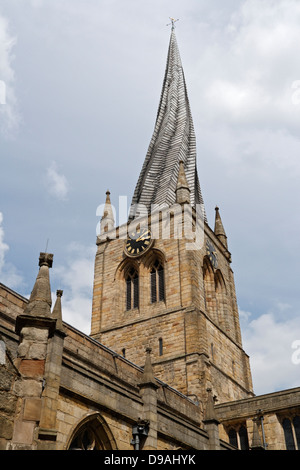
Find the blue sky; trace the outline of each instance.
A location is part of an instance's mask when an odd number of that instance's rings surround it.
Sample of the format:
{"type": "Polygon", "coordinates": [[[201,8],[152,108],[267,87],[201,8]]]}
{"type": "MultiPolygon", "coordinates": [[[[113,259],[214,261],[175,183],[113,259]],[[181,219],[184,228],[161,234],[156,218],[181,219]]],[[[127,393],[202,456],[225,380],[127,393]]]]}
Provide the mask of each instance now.
{"type": "Polygon", "coordinates": [[[37,273],[39,252],[47,249],[55,255],[51,278],[52,290],[63,289],[64,320],[89,334],[93,270],[98,206],[104,202],[106,189],[110,188],[113,205],[117,206],[119,196],[127,196],[130,201],[152,134],[161,90],[170,32],[169,16],[177,17],[176,33],[184,69],[196,134],[199,178],[209,223],[213,227],[215,206],[219,205],[231,253],[241,320],[244,350],[250,355],[255,393],[259,394],[299,385],[299,365],[292,362],[293,342],[300,339],[299,255],[300,97],[300,5],[298,0],[246,0],[242,1],[166,0],[84,0],[2,0],[0,8],[0,84],[5,84],[5,97],[0,86],[0,281],[27,297],[30,293],[37,273]]]}

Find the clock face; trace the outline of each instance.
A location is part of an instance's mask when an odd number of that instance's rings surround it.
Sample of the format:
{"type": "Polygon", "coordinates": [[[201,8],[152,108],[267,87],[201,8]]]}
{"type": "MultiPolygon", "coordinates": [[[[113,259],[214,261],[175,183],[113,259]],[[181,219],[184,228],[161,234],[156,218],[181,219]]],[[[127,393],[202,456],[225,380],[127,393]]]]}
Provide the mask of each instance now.
{"type": "Polygon", "coordinates": [[[134,257],[140,256],[148,250],[151,246],[153,241],[151,238],[151,231],[147,228],[142,228],[130,233],[127,239],[124,250],[127,256],[134,257]]]}
{"type": "Polygon", "coordinates": [[[218,263],[217,262],[217,253],[215,248],[213,244],[209,241],[207,241],[206,247],[207,255],[208,255],[213,267],[215,267],[216,268],[218,263]]]}

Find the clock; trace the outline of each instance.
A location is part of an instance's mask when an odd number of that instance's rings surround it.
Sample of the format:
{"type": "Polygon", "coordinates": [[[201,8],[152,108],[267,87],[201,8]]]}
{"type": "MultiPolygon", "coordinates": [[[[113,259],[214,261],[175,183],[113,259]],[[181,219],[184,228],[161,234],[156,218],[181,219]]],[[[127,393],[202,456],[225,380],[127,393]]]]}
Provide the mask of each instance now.
{"type": "Polygon", "coordinates": [[[209,258],[211,262],[213,267],[216,268],[218,263],[217,262],[217,253],[215,248],[213,244],[209,241],[207,241],[206,247],[206,251],[209,258]]]}
{"type": "Polygon", "coordinates": [[[127,238],[124,250],[125,254],[130,257],[136,257],[140,256],[146,252],[153,244],[153,240],[151,237],[151,231],[147,228],[142,228],[130,233],[128,238],[127,238]]]}

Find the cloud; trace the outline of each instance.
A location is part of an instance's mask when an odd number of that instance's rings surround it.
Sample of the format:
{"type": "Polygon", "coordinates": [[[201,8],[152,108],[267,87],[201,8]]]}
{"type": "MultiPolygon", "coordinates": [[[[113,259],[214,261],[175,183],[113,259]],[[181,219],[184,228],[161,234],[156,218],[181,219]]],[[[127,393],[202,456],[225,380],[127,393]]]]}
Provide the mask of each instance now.
{"type": "Polygon", "coordinates": [[[13,48],[16,43],[16,38],[10,34],[8,20],[0,14],[0,130],[3,136],[11,137],[18,128],[20,120],[20,115],[18,110],[17,101],[15,93],[15,74],[12,66],[13,58],[13,48]]]}
{"type": "MultiPolygon", "coordinates": [[[[266,299],[264,306],[270,303],[274,291],[284,304],[297,294],[299,220],[294,213],[298,195],[300,167],[299,152],[300,84],[300,58],[299,0],[246,0],[234,2],[169,2],[135,2],[90,1],[88,9],[85,2],[49,2],[31,0],[22,6],[11,0],[5,7],[18,34],[17,48],[7,21],[0,15],[0,78],[6,85],[6,106],[0,105],[0,128],[14,122],[18,104],[16,97],[22,96],[22,115],[28,117],[4,164],[3,174],[13,175],[3,196],[3,212],[15,215],[16,228],[10,226],[10,232],[19,230],[21,214],[24,246],[39,246],[41,234],[31,226],[37,210],[51,226],[50,238],[56,237],[67,259],[51,270],[52,286],[65,291],[62,299],[64,320],[89,333],[93,262],[89,247],[67,248],[75,214],[79,221],[76,236],[85,243],[91,207],[94,216],[95,199],[109,187],[115,196],[133,191],[149,140],[158,104],[167,51],[169,6],[178,6],[176,30],[186,76],[199,147],[200,179],[207,210],[217,202],[221,207],[239,282],[244,298],[266,299]],[[34,191],[25,208],[21,179],[30,187],[36,185],[33,171],[45,147],[55,161],[59,146],[64,159],[43,166],[47,189],[55,199],[66,200],[70,190],[66,176],[60,173],[60,164],[66,170],[72,164],[72,204],[64,216],[65,228],[61,224],[62,215],[60,211],[50,218],[34,191]],[[14,70],[13,53],[17,54],[18,78],[14,70]],[[68,113],[67,119],[57,119],[57,114],[68,113]],[[29,170],[25,178],[22,171],[26,165],[29,170]],[[89,186],[82,189],[83,181],[90,181],[89,186]],[[72,141],[72,154],[67,153],[72,141]],[[83,152],[87,158],[82,165],[83,152]],[[78,62],[82,65],[78,74],[78,62]]],[[[254,320],[258,312],[245,312],[243,335],[246,352],[250,354],[255,391],[272,391],[285,378],[285,384],[294,384],[299,369],[290,361],[294,331],[293,306],[281,318],[259,304],[260,312],[268,312],[254,320]],[[284,347],[285,356],[276,353],[277,346],[281,350],[280,330],[286,325],[290,333],[284,347]]],[[[1,233],[2,273],[11,271],[7,262],[10,242],[1,233]]],[[[30,250],[22,250],[23,262],[31,266],[30,250]]]]}
{"type": "Polygon", "coordinates": [[[11,288],[15,288],[21,286],[23,282],[22,276],[18,273],[16,268],[10,263],[6,261],[6,254],[9,249],[9,245],[4,241],[5,237],[3,226],[2,227],[3,221],[3,215],[0,211],[0,282],[1,282],[11,288]]]}
{"type": "Polygon", "coordinates": [[[67,180],[64,175],[59,173],[56,162],[54,160],[47,169],[47,189],[50,194],[60,200],[65,200],[69,191],[69,185],[67,180]]]}
{"type": "Polygon", "coordinates": [[[283,127],[291,126],[298,131],[300,114],[299,91],[298,83],[300,79],[300,65],[296,59],[300,53],[300,32],[299,28],[300,14],[300,3],[296,0],[245,0],[231,15],[219,31],[213,30],[213,36],[202,59],[201,69],[206,71],[204,75],[206,82],[202,87],[207,113],[204,117],[238,126],[271,127],[277,129],[283,127]]]}
{"type": "MultiPolygon", "coordinates": [[[[90,329],[92,306],[93,275],[94,267],[95,246],[84,246],[74,242],[69,245],[66,260],[63,265],[53,266],[52,280],[51,283],[56,285],[57,289],[61,289],[64,291],[62,301],[62,310],[63,320],[86,334],[90,334],[90,329]]],[[[55,301],[55,297],[53,294],[53,304],[55,301]]]]}
{"type": "Polygon", "coordinates": [[[4,230],[2,226],[3,220],[3,215],[0,211],[0,273],[3,268],[5,263],[5,254],[9,247],[4,241],[4,230]]]}
{"type": "Polygon", "coordinates": [[[293,359],[297,353],[294,348],[299,344],[300,336],[300,331],[299,318],[295,315],[287,317],[287,313],[292,309],[291,305],[280,303],[274,307],[274,311],[262,315],[254,319],[250,319],[254,316],[250,312],[240,311],[243,341],[243,346],[246,352],[250,357],[250,362],[253,380],[254,392],[258,394],[268,393],[282,389],[287,387],[291,388],[299,386],[299,378],[300,364],[293,359]],[[276,313],[281,314],[278,320],[276,313]]]}

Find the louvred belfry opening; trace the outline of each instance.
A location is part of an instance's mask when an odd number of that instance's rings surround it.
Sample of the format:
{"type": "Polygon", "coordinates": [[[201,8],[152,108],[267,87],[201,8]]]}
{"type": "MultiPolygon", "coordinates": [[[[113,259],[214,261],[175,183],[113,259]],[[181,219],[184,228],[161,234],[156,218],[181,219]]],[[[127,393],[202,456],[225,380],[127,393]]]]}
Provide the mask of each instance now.
{"type": "Polygon", "coordinates": [[[164,270],[162,265],[157,259],[156,261],[153,265],[150,275],[151,283],[151,302],[154,303],[158,301],[162,301],[165,299],[164,278],[164,270]]]}
{"type": "Polygon", "coordinates": [[[139,283],[138,274],[134,268],[131,268],[128,273],[126,277],[126,310],[129,310],[133,308],[138,308],[139,306],[139,283]]]}

